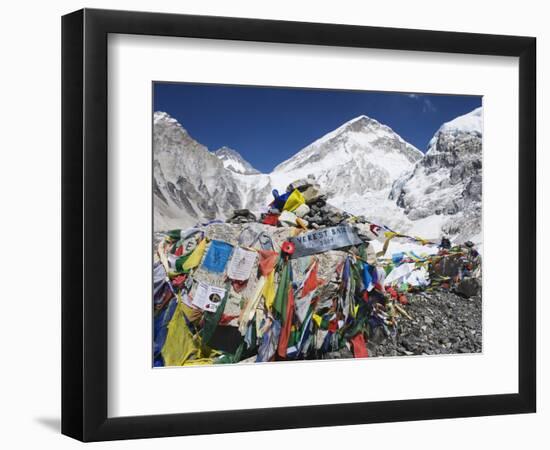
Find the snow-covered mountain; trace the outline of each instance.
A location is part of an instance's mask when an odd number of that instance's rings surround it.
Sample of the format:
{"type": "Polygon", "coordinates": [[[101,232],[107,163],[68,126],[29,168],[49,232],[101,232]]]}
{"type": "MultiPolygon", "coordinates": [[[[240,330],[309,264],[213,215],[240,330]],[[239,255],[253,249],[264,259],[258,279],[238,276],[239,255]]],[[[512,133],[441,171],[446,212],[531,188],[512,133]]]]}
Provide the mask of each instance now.
{"type": "Polygon", "coordinates": [[[394,180],[404,172],[411,170],[415,162],[421,159],[423,155],[418,149],[406,142],[390,128],[369,117],[362,115],[351,120],[302,149],[292,157],[277,166],[271,174],[274,181],[295,179],[311,175],[327,190],[330,198],[335,195],[346,196],[354,194],[361,194],[367,191],[378,191],[391,187],[394,180]]]}
{"type": "Polygon", "coordinates": [[[236,173],[241,174],[248,175],[255,174],[259,174],[261,173],[257,170],[236,151],[228,147],[224,146],[213,153],[222,161],[225,168],[231,170],[236,173]]]}
{"type": "Polygon", "coordinates": [[[165,113],[154,113],[154,166],[155,230],[189,226],[199,221],[217,218],[224,219],[235,209],[246,208],[258,213],[270,202],[272,189],[284,190],[289,183],[301,178],[309,178],[320,184],[332,205],[401,231],[415,233],[430,238],[440,237],[441,233],[471,237],[480,230],[481,204],[481,132],[482,113],[480,109],[442,125],[431,141],[426,155],[404,140],[390,128],[367,116],[356,117],[307,146],[279,165],[269,174],[258,173],[237,151],[224,147],[213,153],[192,138],[178,122],[165,113]]]}
{"type": "Polygon", "coordinates": [[[480,107],[441,126],[429,143],[426,155],[417,163],[412,171],[401,176],[395,181],[390,196],[411,220],[416,221],[425,219],[431,216],[439,216],[443,233],[456,236],[458,240],[465,238],[472,238],[481,232],[482,168],[482,137],[483,111],[480,107]]]}
{"type": "Polygon", "coordinates": [[[244,186],[232,172],[224,167],[224,163],[204,146],[192,138],[178,122],[166,113],[157,111],[154,115],[153,144],[153,186],[155,213],[154,218],[154,230],[163,230],[190,226],[199,221],[225,217],[235,209],[242,208],[249,194],[242,192],[244,186]]]}
{"type": "Polygon", "coordinates": [[[383,223],[393,228],[406,230],[410,227],[409,220],[395,202],[388,199],[393,182],[401,175],[413,169],[415,163],[424,156],[421,152],[403,139],[390,128],[373,119],[363,115],[351,120],[302,149],[291,158],[278,165],[270,175],[273,186],[282,187],[296,179],[310,177],[320,184],[328,196],[329,203],[353,214],[364,215],[373,221],[383,223]]]}

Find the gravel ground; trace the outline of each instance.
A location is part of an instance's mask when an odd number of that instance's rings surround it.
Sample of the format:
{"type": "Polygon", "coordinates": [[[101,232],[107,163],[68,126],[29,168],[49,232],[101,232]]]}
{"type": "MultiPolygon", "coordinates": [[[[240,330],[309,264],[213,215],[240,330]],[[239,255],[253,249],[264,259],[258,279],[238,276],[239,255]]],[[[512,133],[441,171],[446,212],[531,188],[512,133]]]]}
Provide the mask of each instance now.
{"type": "Polygon", "coordinates": [[[480,297],[464,298],[453,293],[442,291],[413,295],[408,298],[410,303],[405,307],[412,320],[403,317],[399,323],[399,329],[396,337],[385,337],[379,328],[369,341],[369,356],[429,355],[439,354],[478,353],[482,352],[482,301],[480,297]]]}

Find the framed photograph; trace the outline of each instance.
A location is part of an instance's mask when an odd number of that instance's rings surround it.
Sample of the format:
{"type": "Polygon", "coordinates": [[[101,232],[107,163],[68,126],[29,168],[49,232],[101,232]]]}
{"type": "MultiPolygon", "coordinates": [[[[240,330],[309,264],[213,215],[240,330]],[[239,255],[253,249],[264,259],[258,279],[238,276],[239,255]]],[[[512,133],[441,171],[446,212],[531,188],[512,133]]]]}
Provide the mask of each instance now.
{"type": "Polygon", "coordinates": [[[62,227],[62,433],[83,441],[92,441],[535,412],[536,115],[535,38],[231,18],[83,9],[63,17],[62,26],[62,227]]]}

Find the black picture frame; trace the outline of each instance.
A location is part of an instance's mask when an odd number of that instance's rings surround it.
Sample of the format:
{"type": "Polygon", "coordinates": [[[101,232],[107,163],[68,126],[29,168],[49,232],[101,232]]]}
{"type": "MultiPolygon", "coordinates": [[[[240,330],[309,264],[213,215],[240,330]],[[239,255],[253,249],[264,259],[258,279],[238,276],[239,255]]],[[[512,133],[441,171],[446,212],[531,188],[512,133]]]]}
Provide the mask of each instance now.
{"type": "Polygon", "coordinates": [[[535,412],[536,406],[536,117],[536,38],[530,37],[479,34],[232,18],[84,9],[62,17],[62,433],[83,441],[92,441],[342,425],[535,412]],[[109,418],[107,414],[108,387],[107,288],[108,257],[107,197],[107,37],[111,33],[351,47],[490,55],[514,56],[519,58],[519,235],[519,269],[520,289],[517,295],[519,311],[519,392],[507,394],[307,406],[109,418]]]}

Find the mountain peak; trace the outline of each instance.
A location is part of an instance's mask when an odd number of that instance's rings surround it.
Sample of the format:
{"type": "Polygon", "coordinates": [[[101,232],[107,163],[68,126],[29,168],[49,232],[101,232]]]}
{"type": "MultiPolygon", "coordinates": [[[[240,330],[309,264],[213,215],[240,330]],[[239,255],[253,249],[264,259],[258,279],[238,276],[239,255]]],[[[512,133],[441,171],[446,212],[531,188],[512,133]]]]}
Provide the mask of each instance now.
{"type": "Polygon", "coordinates": [[[222,162],[225,168],[239,174],[250,175],[255,174],[259,174],[260,172],[254,168],[251,164],[242,157],[239,152],[226,146],[224,146],[219,149],[214,152],[214,153],[222,162]]]}
{"type": "Polygon", "coordinates": [[[466,132],[482,133],[482,118],[483,108],[479,107],[472,111],[443,124],[439,131],[445,132],[446,131],[454,131],[454,130],[466,132]]]}
{"type": "Polygon", "coordinates": [[[334,130],[326,134],[298,152],[294,156],[280,164],[273,170],[277,172],[286,172],[300,168],[304,168],[309,164],[324,162],[327,167],[353,160],[357,158],[369,161],[373,164],[384,164],[385,157],[377,161],[380,153],[393,154],[392,162],[387,161],[386,165],[392,175],[423,157],[422,153],[412,145],[408,143],[389,127],[366,115],[360,115],[342,124],[334,130]],[[403,160],[397,163],[395,158],[403,160]]]}
{"type": "Polygon", "coordinates": [[[360,115],[346,122],[346,124],[361,123],[379,123],[376,120],[365,115],[360,115]]]}
{"type": "Polygon", "coordinates": [[[154,125],[163,124],[170,124],[175,126],[180,129],[184,132],[186,132],[186,131],[178,121],[169,114],[167,112],[161,111],[156,111],[153,115],[153,121],[154,125]]]}
{"type": "Polygon", "coordinates": [[[483,107],[479,107],[469,112],[455,118],[441,125],[428,144],[428,149],[426,154],[433,154],[438,151],[438,142],[444,138],[448,140],[454,136],[474,136],[481,137],[483,133],[483,107]]]}
{"type": "Polygon", "coordinates": [[[340,134],[347,131],[357,132],[361,131],[368,127],[376,128],[382,125],[376,120],[369,117],[365,115],[360,115],[344,123],[340,126],[331,132],[321,138],[322,139],[327,138],[331,138],[340,134]]]}

